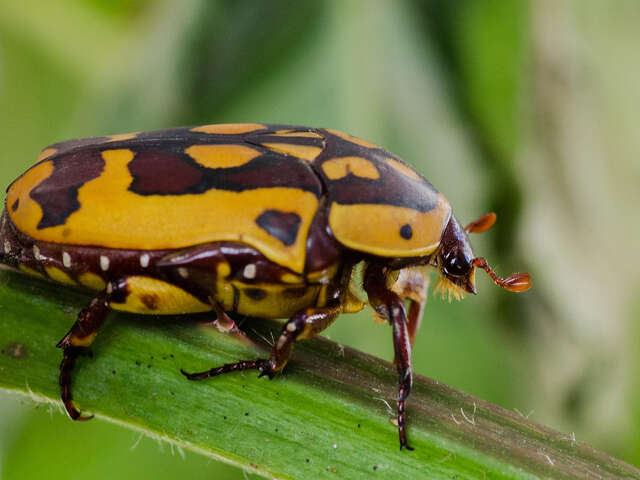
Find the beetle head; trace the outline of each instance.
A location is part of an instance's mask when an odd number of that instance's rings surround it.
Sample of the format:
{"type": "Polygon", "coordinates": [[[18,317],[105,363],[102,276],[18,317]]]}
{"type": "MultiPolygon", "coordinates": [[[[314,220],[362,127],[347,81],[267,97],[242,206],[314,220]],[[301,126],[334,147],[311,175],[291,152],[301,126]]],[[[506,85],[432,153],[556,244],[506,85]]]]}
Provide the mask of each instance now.
{"type": "Polygon", "coordinates": [[[437,265],[441,274],[438,289],[452,297],[459,298],[466,292],[476,294],[475,281],[475,269],[480,268],[484,269],[496,285],[513,292],[523,292],[531,287],[530,277],[529,273],[515,274],[505,278],[499,277],[489,266],[484,258],[474,258],[467,233],[480,233],[486,231],[495,223],[496,217],[494,213],[489,213],[463,228],[454,216],[452,215],[443,233],[440,244],[440,248],[437,255],[437,265]]]}

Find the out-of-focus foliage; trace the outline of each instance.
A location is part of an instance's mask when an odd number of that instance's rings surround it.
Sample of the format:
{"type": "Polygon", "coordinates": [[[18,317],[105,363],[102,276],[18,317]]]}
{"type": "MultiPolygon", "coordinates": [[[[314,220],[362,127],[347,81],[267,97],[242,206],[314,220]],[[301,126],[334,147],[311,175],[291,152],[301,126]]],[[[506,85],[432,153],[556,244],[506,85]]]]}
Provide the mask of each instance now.
{"type": "MultiPolygon", "coordinates": [[[[636,365],[639,338],[633,320],[639,319],[637,256],[640,150],[636,127],[640,101],[640,69],[636,59],[640,28],[640,5],[630,0],[569,2],[488,0],[451,2],[439,0],[397,2],[272,0],[268,2],[195,0],[171,1],[0,0],[0,179],[4,186],[31,164],[42,146],[63,139],[200,123],[252,121],[318,125],[341,129],[383,145],[416,166],[448,197],[463,224],[490,209],[499,213],[495,230],[472,240],[477,254],[486,256],[502,272],[531,269],[536,287],[520,297],[499,291],[478,275],[480,295],[452,305],[432,298],[414,352],[416,371],[563,430],[632,463],[640,464],[640,410],[634,408],[640,395],[636,365]]],[[[156,449],[148,439],[132,452],[137,435],[109,425],[77,425],[34,412],[31,403],[0,399],[0,477],[15,478],[44,464],[50,477],[85,478],[87,470],[57,469],[75,456],[91,458],[90,470],[112,478],[144,465],[146,476],[173,478],[178,471],[197,476],[242,478],[242,473],[189,454],[189,462],[156,449]]],[[[332,338],[391,360],[391,333],[385,325],[373,325],[367,312],[341,318],[326,334],[332,338]]]]}

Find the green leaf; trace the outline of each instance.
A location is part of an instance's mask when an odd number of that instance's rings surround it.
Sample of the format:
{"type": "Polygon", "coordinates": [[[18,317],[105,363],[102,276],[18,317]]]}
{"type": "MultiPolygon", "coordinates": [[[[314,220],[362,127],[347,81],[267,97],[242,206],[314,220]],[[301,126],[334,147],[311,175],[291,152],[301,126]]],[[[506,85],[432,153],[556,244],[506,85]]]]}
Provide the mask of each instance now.
{"type": "MultiPolygon", "coordinates": [[[[639,471],[566,436],[535,424],[521,416],[449,388],[430,379],[418,376],[408,405],[409,438],[416,451],[399,451],[396,428],[390,420],[395,415],[396,371],[391,364],[320,338],[299,343],[286,372],[273,380],[259,379],[254,373],[236,374],[199,382],[188,382],[178,370],[202,370],[227,362],[264,355],[262,351],[204,325],[207,316],[177,317],[149,317],[114,314],[94,343],[93,358],[82,358],[76,368],[73,391],[79,407],[100,417],[271,478],[352,478],[375,473],[385,478],[534,478],[539,476],[563,478],[608,475],[637,479],[639,471]]],[[[58,401],[57,375],[61,354],[54,346],[74,321],[75,314],[89,298],[73,291],[8,272],[0,272],[0,349],[0,386],[27,394],[39,401],[58,401]]],[[[247,318],[241,326],[255,339],[271,339],[276,323],[247,318]]]]}

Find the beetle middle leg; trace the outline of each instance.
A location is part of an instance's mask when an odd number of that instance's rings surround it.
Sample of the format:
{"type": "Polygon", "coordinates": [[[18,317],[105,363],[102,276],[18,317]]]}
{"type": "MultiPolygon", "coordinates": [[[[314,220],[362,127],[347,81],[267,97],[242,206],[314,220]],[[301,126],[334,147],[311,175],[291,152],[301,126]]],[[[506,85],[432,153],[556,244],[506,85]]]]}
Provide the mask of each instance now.
{"type": "Polygon", "coordinates": [[[284,326],[272,350],[269,358],[237,362],[223,365],[200,373],[187,373],[183,370],[181,371],[189,380],[198,380],[236,371],[255,369],[260,370],[260,377],[265,376],[272,378],[278,371],[282,370],[288,361],[292,352],[294,342],[301,339],[311,338],[330,326],[342,310],[342,304],[337,301],[331,306],[306,308],[296,313],[284,326]]]}

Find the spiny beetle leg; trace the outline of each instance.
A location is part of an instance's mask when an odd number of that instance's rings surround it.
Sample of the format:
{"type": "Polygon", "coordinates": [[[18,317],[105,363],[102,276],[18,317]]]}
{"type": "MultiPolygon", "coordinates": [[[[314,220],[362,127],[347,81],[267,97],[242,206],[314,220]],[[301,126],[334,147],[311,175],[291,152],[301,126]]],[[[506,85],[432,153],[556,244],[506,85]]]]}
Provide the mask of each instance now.
{"type": "Polygon", "coordinates": [[[104,323],[109,312],[108,302],[109,294],[104,292],[91,301],[88,306],[80,312],[76,321],[70,330],[56,346],[63,350],[63,358],[60,366],[59,383],[62,402],[70,418],[74,420],[83,421],[93,418],[93,416],[82,416],[80,412],[74,405],[71,392],[72,374],[78,355],[90,353],[88,349],[100,329],[104,323]]]}
{"type": "Polygon", "coordinates": [[[190,374],[181,369],[182,374],[190,380],[199,380],[232,372],[256,369],[260,371],[260,377],[267,376],[271,378],[286,365],[289,360],[295,340],[310,338],[328,327],[337,317],[342,310],[342,305],[337,302],[334,306],[323,308],[307,308],[296,313],[284,326],[271,352],[269,359],[260,359],[248,361],[242,361],[221,366],[203,372],[190,374]]]}
{"type": "Polygon", "coordinates": [[[387,319],[392,327],[395,356],[394,360],[399,376],[399,384],[397,402],[397,410],[398,414],[397,421],[400,449],[414,450],[407,444],[406,431],[406,418],[405,413],[406,401],[410,393],[413,381],[411,359],[411,343],[404,304],[401,298],[387,287],[386,277],[388,273],[385,268],[377,265],[369,265],[365,273],[364,286],[372,306],[380,316],[387,319]]]}

